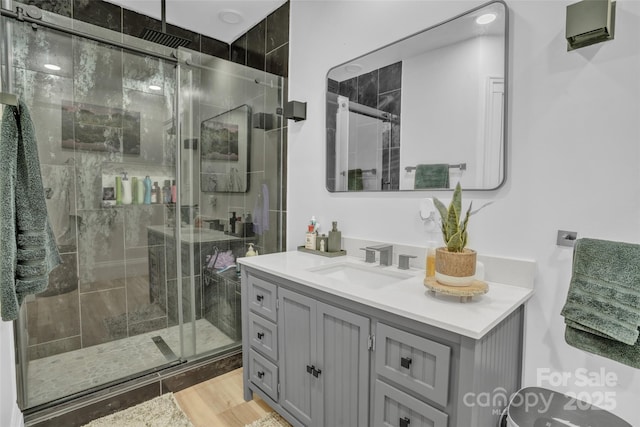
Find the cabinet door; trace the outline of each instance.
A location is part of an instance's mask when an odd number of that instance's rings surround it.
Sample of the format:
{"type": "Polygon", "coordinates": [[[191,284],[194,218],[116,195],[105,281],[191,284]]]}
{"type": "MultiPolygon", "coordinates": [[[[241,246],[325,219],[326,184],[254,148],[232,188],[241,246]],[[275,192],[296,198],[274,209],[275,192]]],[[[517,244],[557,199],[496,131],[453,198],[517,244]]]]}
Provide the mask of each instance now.
{"type": "Polygon", "coordinates": [[[367,318],[321,303],[317,303],[317,367],[321,372],[316,381],[312,382],[312,399],[318,406],[318,410],[314,412],[313,425],[320,427],[328,426],[337,427],[368,427],[368,412],[369,358],[368,341],[370,330],[370,322],[367,318]]]}
{"type": "Polygon", "coordinates": [[[295,417],[307,426],[311,425],[312,413],[311,386],[313,381],[318,381],[312,374],[313,361],[316,357],[316,337],[315,333],[316,311],[316,302],[312,299],[287,290],[280,288],[278,296],[279,303],[278,316],[279,356],[281,380],[280,385],[281,389],[279,403],[295,417]]]}

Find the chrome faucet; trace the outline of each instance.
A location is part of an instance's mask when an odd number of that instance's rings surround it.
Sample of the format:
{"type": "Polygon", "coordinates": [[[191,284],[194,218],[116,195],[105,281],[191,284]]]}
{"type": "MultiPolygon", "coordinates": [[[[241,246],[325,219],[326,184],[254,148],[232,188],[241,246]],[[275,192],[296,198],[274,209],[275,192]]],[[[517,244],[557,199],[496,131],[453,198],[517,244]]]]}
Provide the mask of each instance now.
{"type": "Polygon", "coordinates": [[[392,265],[393,246],[388,244],[380,244],[382,245],[369,246],[365,249],[374,250],[380,252],[380,265],[388,266],[392,265]]]}

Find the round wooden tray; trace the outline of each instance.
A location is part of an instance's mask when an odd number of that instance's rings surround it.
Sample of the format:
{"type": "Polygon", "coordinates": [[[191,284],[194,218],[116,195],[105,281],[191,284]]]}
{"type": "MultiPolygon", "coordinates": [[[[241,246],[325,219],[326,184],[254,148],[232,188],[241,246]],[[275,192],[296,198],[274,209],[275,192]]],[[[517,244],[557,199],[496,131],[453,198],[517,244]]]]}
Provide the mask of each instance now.
{"type": "Polygon", "coordinates": [[[488,292],[488,285],[486,282],[478,280],[474,280],[470,286],[450,286],[441,284],[433,277],[428,277],[424,279],[424,285],[433,295],[440,294],[460,297],[461,302],[469,302],[473,296],[484,294],[488,292]]]}

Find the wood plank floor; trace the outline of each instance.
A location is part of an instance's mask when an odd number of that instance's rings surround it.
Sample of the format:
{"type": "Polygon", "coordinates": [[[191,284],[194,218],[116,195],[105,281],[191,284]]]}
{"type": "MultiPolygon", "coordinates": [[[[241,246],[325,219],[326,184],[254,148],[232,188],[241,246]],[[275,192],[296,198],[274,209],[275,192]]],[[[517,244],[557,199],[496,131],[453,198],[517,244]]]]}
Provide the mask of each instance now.
{"type": "Polygon", "coordinates": [[[242,427],[255,421],[273,411],[263,400],[256,396],[249,402],[244,402],[242,387],[242,367],[228,373],[180,391],[174,395],[180,406],[187,415],[195,427],[242,427]]]}

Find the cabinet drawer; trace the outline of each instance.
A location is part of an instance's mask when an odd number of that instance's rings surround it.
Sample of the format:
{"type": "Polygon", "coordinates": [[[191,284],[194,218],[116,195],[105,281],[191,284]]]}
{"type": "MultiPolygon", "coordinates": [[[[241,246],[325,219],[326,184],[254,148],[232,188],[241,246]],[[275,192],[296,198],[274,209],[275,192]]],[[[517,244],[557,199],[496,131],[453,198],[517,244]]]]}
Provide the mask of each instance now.
{"type": "Polygon", "coordinates": [[[251,382],[257,386],[276,402],[278,398],[277,388],[278,380],[278,367],[259,354],[255,350],[251,349],[249,357],[249,370],[251,382]]]}
{"type": "Polygon", "coordinates": [[[278,359],[277,332],[277,328],[275,324],[253,313],[249,313],[249,337],[251,346],[266,356],[275,361],[278,359]]]}
{"type": "Polygon", "coordinates": [[[416,393],[446,407],[448,400],[449,373],[450,361],[450,347],[389,326],[378,322],[376,333],[376,355],[375,368],[377,373],[416,393]]]}
{"type": "Polygon", "coordinates": [[[249,304],[250,310],[261,315],[275,323],[277,318],[276,306],[277,300],[277,287],[276,285],[255,277],[249,276],[248,290],[249,292],[249,304]]]}
{"type": "Polygon", "coordinates": [[[375,408],[373,425],[376,427],[447,427],[448,421],[448,415],[434,408],[429,405],[410,396],[387,384],[377,380],[375,384],[375,395],[374,402],[375,408]]]}

